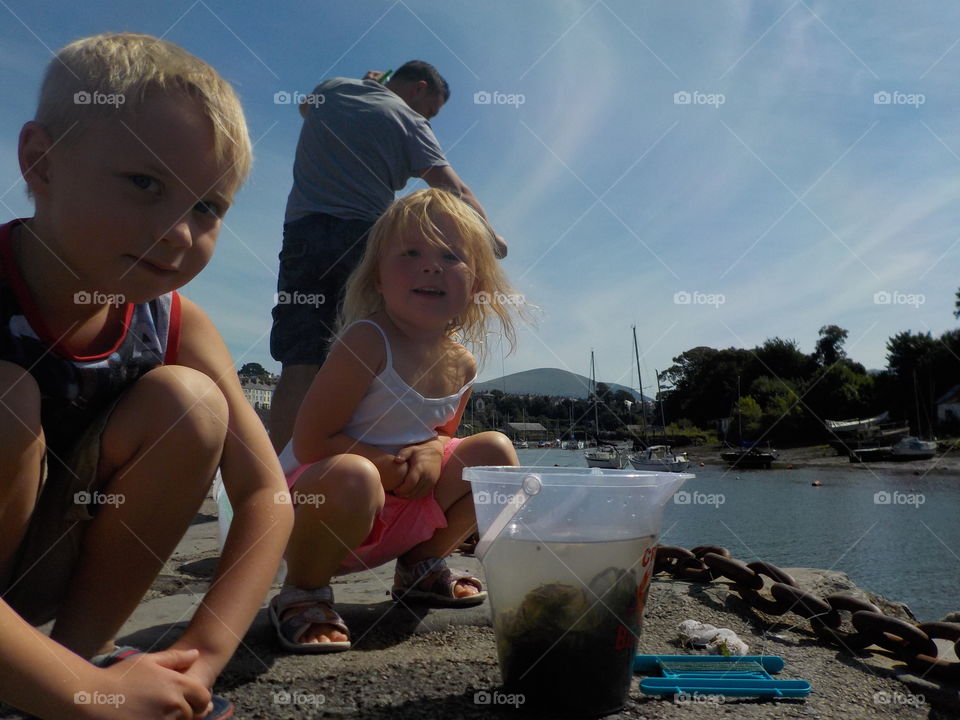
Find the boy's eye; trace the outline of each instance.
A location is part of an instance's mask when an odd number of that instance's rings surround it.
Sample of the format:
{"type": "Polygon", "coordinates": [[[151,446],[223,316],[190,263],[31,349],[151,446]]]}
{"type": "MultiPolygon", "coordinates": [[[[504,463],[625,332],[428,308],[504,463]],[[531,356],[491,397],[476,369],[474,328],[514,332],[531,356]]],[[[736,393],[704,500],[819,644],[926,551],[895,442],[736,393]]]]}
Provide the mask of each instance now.
{"type": "Polygon", "coordinates": [[[130,181],[137,187],[142,190],[147,190],[153,192],[158,192],[160,188],[159,182],[153,178],[147,175],[137,174],[129,176],[130,181]]]}
{"type": "Polygon", "coordinates": [[[206,215],[208,214],[218,218],[222,218],[226,212],[217,202],[207,201],[200,201],[194,205],[194,211],[206,215]]]}

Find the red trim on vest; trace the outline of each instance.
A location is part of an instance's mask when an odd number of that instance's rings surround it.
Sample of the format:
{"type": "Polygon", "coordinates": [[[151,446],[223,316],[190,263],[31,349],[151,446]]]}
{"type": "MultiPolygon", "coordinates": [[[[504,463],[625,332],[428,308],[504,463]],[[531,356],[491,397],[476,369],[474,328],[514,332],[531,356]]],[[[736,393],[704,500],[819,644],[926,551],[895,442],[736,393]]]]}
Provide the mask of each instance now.
{"type": "Polygon", "coordinates": [[[88,362],[107,358],[120,347],[127,335],[134,310],[134,304],[126,303],[120,337],[110,349],[100,354],[87,356],[75,355],[65,348],[50,331],[34,301],[20,273],[13,254],[12,241],[12,230],[15,226],[23,223],[25,219],[16,219],[0,227],[0,257],[2,264],[0,271],[3,277],[9,281],[18,303],[30,325],[44,343],[60,356],[66,359],[82,362],[88,362]]]}
{"type": "Polygon", "coordinates": [[[163,362],[166,365],[176,364],[178,355],[181,335],[181,299],[178,292],[172,290],[171,297],[171,303],[169,319],[166,351],[163,362]]]}

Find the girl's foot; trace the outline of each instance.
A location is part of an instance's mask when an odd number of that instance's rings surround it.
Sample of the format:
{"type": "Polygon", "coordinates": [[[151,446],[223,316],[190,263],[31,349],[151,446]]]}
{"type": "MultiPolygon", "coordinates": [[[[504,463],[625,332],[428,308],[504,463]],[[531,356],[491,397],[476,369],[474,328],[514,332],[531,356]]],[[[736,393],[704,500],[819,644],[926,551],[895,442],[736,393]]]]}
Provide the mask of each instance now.
{"type": "Polygon", "coordinates": [[[269,603],[269,616],[276,630],[281,646],[294,653],[319,653],[338,652],[350,649],[349,631],[342,619],[333,609],[333,592],[330,586],[308,590],[291,586],[283,588],[269,603]]]}
{"type": "Polygon", "coordinates": [[[480,580],[466,572],[450,570],[443,558],[428,558],[408,567],[398,559],[396,566],[395,579],[391,595],[396,602],[408,602],[435,607],[463,607],[481,604],[487,595],[480,580]]]}

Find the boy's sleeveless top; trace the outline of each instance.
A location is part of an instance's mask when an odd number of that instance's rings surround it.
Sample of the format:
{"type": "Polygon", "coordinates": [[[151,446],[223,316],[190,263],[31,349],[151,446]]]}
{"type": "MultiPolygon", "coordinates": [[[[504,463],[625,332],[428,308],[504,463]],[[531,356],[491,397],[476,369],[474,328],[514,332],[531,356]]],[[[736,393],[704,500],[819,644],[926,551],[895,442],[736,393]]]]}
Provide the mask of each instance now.
{"type": "MultiPolygon", "coordinates": [[[[475,378],[470,380],[455,394],[439,398],[427,398],[411,387],[394,369],[391,346],[384,330],[372,320],[361,320],[357,323],[370,324],[378,330],[383,338],[386,352],[386,367],[376,376],[342,432],[347,435],[389,453],[395,453],[404,447],[426,441],[438,435],[437,429],[454,418],[465,392],[472,387],[475,378]]],[[[293,454],[291,441],[280,455],[284,472],[288,473],[300,465],[293,454]]]]}
{"type": "Polygon", "coordinates": [[[180,330],[180,301],[177,293],[171,292],[147,303],[126,305],[118,338],[111,350],[92,356],[75,356],[59,346],[46,327],[16,266],[11,243],[11,229],[22,221],[16,220],[0,227],[0,360],[11,362],[28,370],[39,386],[41,397],[41,421],[51,459],[63,458],[89,424],[127,388],[148,371],[164,364],[175,362],[180,330]]]}

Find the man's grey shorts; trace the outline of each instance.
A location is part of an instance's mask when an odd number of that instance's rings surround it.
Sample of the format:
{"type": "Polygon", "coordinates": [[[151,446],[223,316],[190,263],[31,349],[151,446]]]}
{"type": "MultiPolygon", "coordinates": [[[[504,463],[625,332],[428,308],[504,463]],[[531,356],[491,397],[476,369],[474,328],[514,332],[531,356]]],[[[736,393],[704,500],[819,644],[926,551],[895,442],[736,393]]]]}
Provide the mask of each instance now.
{"type": "Polygon", "coordinates": [[[361,220],[345,220],[319,212],[285,224],[278,282],[277,302],[272,312],[273,320],[270,342],[271,356],[285,366],[299,364],[323,364],[335,328],[338,308],[347,279],[363,257],[367,234],[373,222],[361,220]]]}

